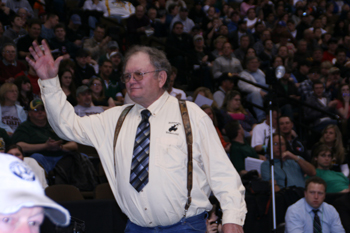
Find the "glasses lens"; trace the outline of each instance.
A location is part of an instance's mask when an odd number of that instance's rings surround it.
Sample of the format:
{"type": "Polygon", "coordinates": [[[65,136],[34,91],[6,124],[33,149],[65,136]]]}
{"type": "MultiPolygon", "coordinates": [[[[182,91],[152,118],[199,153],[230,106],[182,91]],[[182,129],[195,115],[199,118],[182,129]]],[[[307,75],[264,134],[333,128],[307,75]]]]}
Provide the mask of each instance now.
{"type": "Polygon", "coordinates": [[[127,83],[130,79],[131,78],[131,74],[127,73],[125,74],[123,74],[121,78],[121,80],[123,83],[127,83]]]}
{"type": "Polygon", "coordinates": [[[143,73],[139,72],[134,72],[134,77],[136,81],[139,81],[143,79],[143,73]]]}

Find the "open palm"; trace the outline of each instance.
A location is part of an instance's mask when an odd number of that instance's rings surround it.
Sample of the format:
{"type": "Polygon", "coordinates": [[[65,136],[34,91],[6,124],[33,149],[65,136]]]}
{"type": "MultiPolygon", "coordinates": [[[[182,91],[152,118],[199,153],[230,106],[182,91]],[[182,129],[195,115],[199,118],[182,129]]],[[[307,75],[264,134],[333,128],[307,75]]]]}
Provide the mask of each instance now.
{"type": "Polygon", "coordinates": [[[57,75],[60,62],[63,58],[64,57],[58,57],[55,61],[53,58],[51,54],[50,48],[45,40],[43,40],[42,43],[43,51],[39,46],[34,40],[33,45],[33,46],[29,48],[29,50],[33,58],[33,59],[26,57],[27,62],[33,67],[40,79],[48,79],[53,78],[57,75]]]}

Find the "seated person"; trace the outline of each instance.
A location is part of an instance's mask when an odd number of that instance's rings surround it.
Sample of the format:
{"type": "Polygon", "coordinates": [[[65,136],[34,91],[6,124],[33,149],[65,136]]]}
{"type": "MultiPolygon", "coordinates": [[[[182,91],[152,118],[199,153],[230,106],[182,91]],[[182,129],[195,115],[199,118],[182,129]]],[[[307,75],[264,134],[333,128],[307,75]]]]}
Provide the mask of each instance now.
{"type": "Polygon", "coordinates": [[[318,177],[312,177],[306,181],[304,195],[306,196],[295,203],[288,208],[285,217],[285,233],[304,232],[323,232],[346,233],[341,223],[339,215],[335,208],[333,206],[326,203],[324,201],[326,194],[326,189],[327,185],[325,181],[318,177]]]}
{"type": "Polygon", "coordinates": [[[23,28],[24,24],[24,22],[20,16],[18,15],[13,15],[10,20],[11,20],[11,27],[6,30],[3,35],[9,38],[15,42],[16,44],[19,39],[27,34],[27,31],[23,28]]]}
{"type": "Polygon", "coordinates": [[[32,43],[35,39],[39,45],[40,43],[41,45],[41,41],[44,39],[40,37],[41,29],[41,22],[38,20],[32,20],[29,22],[28,29],[28,33],[26,36],[22,37],[19,39],[17,44],[18,56],[19,59],[25,59],[25,57],[30,55],[29,50],[29,49],[32,45],[32,43]]]}
{"type": "Polygon", "coordinates": [[[52,50],[56,50],[58,55],[59,56],[63,56],[63,59],[67,59],[72,58],[73,60],[78,49],[78,48],[74,43],[66,39],[66,32],[64,24],[59,23],[54,27],[54,31],[55,37],[49,40],[50,49],[52,50]]]}
{"type": "MultiPolygon", "coordinates": [[[[337,102],[336,100],[330,101],[330,99],[324,96],[324,85],[320,81],[316,81],[314,82],[313,83],[313,89],[314,93],[309,97],[307,98],[306,103],[313,106],[323,110],[331,113],[335,113],[336,111],[337,102]]],[[[306,120],[311,123],[311,125],[315,131],[320,132],[328,125],[331,124],[337,124],[337,121],[334,119],[332,119],[327,115],[319,111],[306,107],[304,107],[304,112],[305,120],[306,120]]]]}
{"type": "Polygon", "coordinates": [[[241,95],[238,91],[232,90],[234,91],[228,91],[226,94],[221,111],[220,112],[223,116],[223,125],[225,125],[231,121],[234,120],[238,120],[242,127],[243,128],[245,137],[253,136],[252,135],[252,131],[253,129],[256,125],[257,121],[249,111],[248,109],[244,109],[243,105],[241,103],[241,95]]]}
{"type": "Polygon", "coordinates": [[[15,75],[21,72],[22,71],[26,71],[26,66],[21,62],[16,59],[16,54],[17,54],[15,45],[13,44],[6,44],[3,46],[2,55],[3,58],[0,62],[0,84],[2,84],[6,82],[13,82],[14,80],[15,75]]]}
{"type": "Polygon", "coordinates": [[[54,33],[54,27],[59,23],[59,19],[58,15],[57,15],[53,13],[48,13],[46,17],[45,23],[42,24],[41,28],[41,32],[40,36],[45,39],[48,40],[49,40],[55,37],[54,33]]]}
{"type": "MultiPolygon", "coordinates": [[[[306,174],[310,176],[316,175],[316,171],[313,165],[306,161],[302,158],[293,154],[286,149],[286,141],[283,136],[279,136],[278,134],[273,134],[273,154],[274,158],[275,192],[279,191],[281,188],[293,186],[301,187],[305,187],[304,175],[306,174]]],[[[261,174],[262,180],[267,181],[271,181],[270,161],[268,160],[261,163],[261,174]]]]}
{"type": "Polygon", "coordinates": [[[1,105],[0,106],[1,118],[0,127],[6,130],[6,131],[11,137],[19,125],[27,120],[27,115],[22,106],[16,104],[18,99],[18,89],[16,85],[12,83],[4,83],[0,88],[0,101],[1,105]]]}
{"type": "Polygon", "coordinates": [[[103,81],[103,87],[105,91],[106,96],[114,99],[116,104],[119,104],[124,101],[123,97],[123,93],[125,93],[125,84],[121,82],[118,78],[118,77],[113,76],[113,63],[109,60],[105,60],[102,64],[99,69],[100,71],[99,76],[103,81]]]}
{"type": "Polygon", "coordinates": [[[104,110],[108,110],[107,109],[115,106],[115,104],[113,98],[109,97],[106,96],[105,93],[103,86],[103,81],[101,78],[97,77],[93,77],[91,80],[90,84],[90,88],[92,96],[92,101],[94,106],[98,106],[103,108],[104,110]]]}
{"type": "Polygon", "coordinates": [[[70,216],[69,211],[57,204],[45,195],[45,193],[34,173],[25,163],[11,155],[5,154],[0,154],[0,198],[1,202],[0,209],[0,217],[1,221],[0,228],[0,232],[22,232],[40,232],[40,225],[44,222],[44,214],[55,224],[59,226],[67,226],[70,222],[70,216]],[[23,173],[19,171],[26,171],[23,173]]]}
{"type": "Polygon", "coordinates": [[[15,79],[16,79],[21,76],[26,76],[30,81],[30,82],[32,89],[33,95],[39,96],[41,95],[40,90],[38,83],[38,81],[39,77],[37,76],[36,72],[32,67],[32,66],[28,64],[28,71],[26,72],[22,71],[19,73],[15,75],[15,79]]]}
{"type": "Polygon", "coordinates": [[[225,126],[226,136],[230,139],[231,145],[230,156],[229,156],[232,163],[236,169],[239,174],[242,175],[246,174],[247,172],[245,169],[245,158],[250,157],[259,159],[258,158],[260,157],[261,159],[266,160],[266,157],[261,155],[259,156],[256,152],[249,144],[245,139],[244,136],[244,131],[242,127],[237,120],[234,120],[230,122],[225,126]]]}
{"type": "Polygon", "coordinates": [[[89,38],[84,41],[83,48],[88,50],[91,54],[91,58],[97,62],[99,58],[105,54],[106,54],[108,41],[111,41],[111,36],[106,36],[105,38],[106,29],[104,25],[98,24],[95,29],[94,32],[94,36],[91,38],[89,38]]]}
{"type": "Polygon", "coordinates": [[[223,104],[225,97],[226,94],[233,89],[235,80],[233,75],[232,73],[228,73],[224,72],[217,80],[219,84],[220,85],[218,89],[213,95],[214,99],[217,103],[219,108],[221,108],[223,104]]]}
{"type": "MultiPolygon", "coordinates": [[[[28,106],[29,102],[33,100],[34,98],[34,97],[31,84],[29,78],[26,76],[20,76],[15,79],[14,83],[17,87],[18,89],[18,93],[17,104],[23,107],[24,107],[28,106]]],[[[38,96],[35,96],[35,98],[38,98],[38,96]]]]}
{"type": "Polygon", "coordinates": [[[94,68],[87,63],[89,55],[90,57],[90,52],[86,49],[79,49],[76,54],[75,61],[74,75],[75,77],[73,81],[74,81],[76,87],[78,87],[82,85],[88,85],[90,81],[90,77],[91,78],[96,75],[94,68]]]}
{"type": "Polygon", "coordinates": [[[80,116],[82,117],[100,113],[104,111],[102,107],[96,106],[94,106],[92,102],[92,98],[91,89],[88,87],[84,85],[79,87],[78,86],[76,93],[78,105],[74,107],[75,113],[80,116]]]}
{"type": "Polygon", "coordinates": [[[31,101],[28,107],[28,120],[19,125],[12,137],[13,142],[22,147],[23,152],[35,159],[45,170],[48,174],[56,165],[56,163],[66,155],[70,155],[79,148],[75,142],[67,142],[60,139],[52,129],[48,122],[46,114],[42,100],[36,99],[31,101]]]}
{"type": "Polygon", "coordinates": [[[76,88],[73,81],[74,80],[74,76],[73,72],[69,69],[59,69],[58,75],[59,77],[60,85],[63,91],[67,97],[67,101],[71,103],[73,107],[74,106],[77,105],[76,94],[76,88]]]}
{"type": "Polygon", "coordinates": [[[6,150],[6,153],[13,155],[21,160],[32,169],[32,170],[35,174],[43,188],[44,190],[47,186],[48,187],[47,181],[46,180],[45,171],[38,163],[35,159],[28,157],[24,157],[24,155],[23,151],[21,147],[17,145],[11,145],[13,146],[9,146],[6,150]]]}
{"type": "Polygon", "coordinates": [[[253,130],[252,132],[251,147],[254,148],[257,153],[264,155],[270,152],[267,151],[268,142],[270,135],[270,117],[272,117],[272,133],[274,133],[277,126],[278,112],[278,108],[277,110],[276,108],[272,110],[272,116],[270,116],[270,111],[268,110],[266,111],[267,115],[266,120],[261,123],[256,125],[253,130]]]}
{"type": "Polygon", "coordinates": [[[320,177],[326,182],[327,186],[326,192],[329,193],[345,192],[349,192],[349,178],[345,177],[343,173],[330,170],[334,158],[332,153],[332,149],[325,144],[320,144],[313,150],[313,163],[316,168],[316,176],[320,177]]]}
{"type": "Polygon", "coordinates": [[[172,74],[171,72],[170,80],[167,91],[168,91],[169,94],[177,98],[182,100],[186,100],[187,99],[186,94],[183,90],[179,89],[173,87],[174,85],[177,74],[177,70],[178,71],[176,67],[172,66],[172,74]]]}

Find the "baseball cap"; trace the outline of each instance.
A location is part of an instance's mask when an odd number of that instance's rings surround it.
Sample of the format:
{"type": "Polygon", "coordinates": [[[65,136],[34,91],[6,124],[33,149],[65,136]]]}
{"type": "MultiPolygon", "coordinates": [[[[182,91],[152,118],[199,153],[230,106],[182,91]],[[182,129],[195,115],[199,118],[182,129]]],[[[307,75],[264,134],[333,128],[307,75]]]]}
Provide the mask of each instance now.
{"type": "Polygon", "coordinates": [[[79,25],[83,24],[81,22],[81,17],[77,14],[73,14],[70,19],[71,21],[72,19],[73,24],[79,25]]]}
{"type": "Polygon", "coordinates": [[[109,43],[108,41],[107,47],[110,48],[115,48],[119,49],[119,46],[117,42],[115,41],[110,41],[109,43]]]}
{"type": "Polygon", "coordinates": [[[195,40],[200,39],[204,40],[203,36],[199,34],[198,34],[193,37],[193,41],[197,41],[195,40]]]}
{"type": "Polygon", "coordinates": [[[78,87],[76,91],[76,94],[77,96],[82,93],[87,91],[91,91],[89,87],[85,85],[81,85],[83,86],[78,87]]]}
{"type": "Polygon", "coordinates": [[[123,58],[122,54],[120,52],[115,51],[111,52],[111,53],[106,55],[107,59],[111,59],[112,57],[117,55],[121,57],[119,58],[123,58]]]}
{"type": "Polygon", "coordinates": [[[17,212],[22,208],[27,207],[42,207],[46,216],[56,225],[65,226],[70,223],[70,214],[66,209],[56,203],[45,195],[44,191],[38,179],[30,168],[22,161],[14,156],[2,153],[0,153],[0,214],[12,214],[17,212]]]}
{"type": "Polygon", "coordinates": [[[29,106],[28,110],[34,110],[38,107],[42,105],[42,106],[44,105],[41,99],[36,99],[32,100],[29,104],[29,106]]]}
{"type": "Polygon", "coordinates": [[[331,67],[328,72],[330,74],[332,74],[338,72],[339,74],[340,70],[338,67],[331,67]]]}

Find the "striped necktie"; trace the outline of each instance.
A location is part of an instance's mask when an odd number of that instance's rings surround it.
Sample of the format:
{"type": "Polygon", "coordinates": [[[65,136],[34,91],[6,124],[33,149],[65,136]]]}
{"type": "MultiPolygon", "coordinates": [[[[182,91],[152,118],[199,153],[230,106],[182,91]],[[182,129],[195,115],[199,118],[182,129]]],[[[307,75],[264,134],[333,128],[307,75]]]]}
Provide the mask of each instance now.
{"type": "Polygon", "coordinates": [[[317,213],[318,213],[319,210],[318,209],[314,210],[316,209],[311,210],[314,212],[313,230],[313,233],[322,233],[322,228],[321,224],[320,219],[317,213]]]}
{"type": "Polygon", "coordinates": [[[132,162],[131,166],[130,183],[139,193],[148,182],[149,157],[150,135],[150,127],[149,118],[151,114],[149,110],[146,109],[141,112],[142,119],[138,126],[136,134],[132,162]]]}

